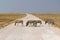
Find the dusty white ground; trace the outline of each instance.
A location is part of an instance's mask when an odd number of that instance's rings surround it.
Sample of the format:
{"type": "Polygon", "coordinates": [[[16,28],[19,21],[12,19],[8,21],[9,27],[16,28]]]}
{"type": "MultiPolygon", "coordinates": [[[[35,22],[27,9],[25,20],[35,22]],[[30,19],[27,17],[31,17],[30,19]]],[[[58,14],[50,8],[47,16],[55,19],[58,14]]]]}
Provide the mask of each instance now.
{"type": "MultiPolygon", "coordinates": [[[[2,29],[0,29],[0,40],[60,40],[60,29],[56,28],[53,26],[48,24],[44,24],[44,21],[32,15],[28,14],[26,14],[28,15],[20,20],[22,20],[24,21],[24,26],[20,26],[20,25],[15,26],[14,23],[11,24],[2,29]],[[26,23],[28,20],[41,20],[43,24],[40,25],[40,27],[25,27],[26,23]]],[[[21,19],[17,19],[19,20],[21,19]]]]}

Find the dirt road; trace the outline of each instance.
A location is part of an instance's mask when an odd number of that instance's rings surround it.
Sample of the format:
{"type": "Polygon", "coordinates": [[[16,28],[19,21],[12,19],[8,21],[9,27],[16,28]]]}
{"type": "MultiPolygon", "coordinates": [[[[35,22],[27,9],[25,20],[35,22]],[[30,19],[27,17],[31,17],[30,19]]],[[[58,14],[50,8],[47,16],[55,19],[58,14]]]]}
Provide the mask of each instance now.
{"type": "MultiPolygon", "coordinates": [[[[0,40],[60,40],[60,32],[59,34],[60,30],[60,29],[56,28],[51,25],[47,24],[45,24],[44,25],[44,21],[30,14],[26,14],[28,15],[20,20],[22,20],[23,20],[24,24],[23,28],[22,26],[15,26],[14,23],[11,24],[2,29],[0,29],[0,40]],[[42,25],[43,26],[37,27],[27,27],[25,26],[27,21],[29,20],[41,20],[43,22],[42,25]]],[[[17,19],[19,20],[21,19],[17,19]]]]}

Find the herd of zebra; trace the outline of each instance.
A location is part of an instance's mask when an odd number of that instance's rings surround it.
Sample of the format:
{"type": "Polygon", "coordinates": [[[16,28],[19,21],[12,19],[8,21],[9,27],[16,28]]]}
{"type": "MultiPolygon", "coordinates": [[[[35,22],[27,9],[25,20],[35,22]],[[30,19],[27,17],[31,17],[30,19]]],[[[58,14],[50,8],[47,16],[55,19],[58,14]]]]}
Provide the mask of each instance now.
{"type": "MultiPolygon", "coordinates": [[[[30,24],[34,26],[35,27],[37,27],[37,24],[42,24],[42,21],[38,20],[31,20],[27,21],[27,22],[25,26],[28,26],[30,24]]],[[[47,19],[46,21],[45,19],[45,24],[48,24],[46,23],[54,25],[55,24],[53,20],[51,19],[47,19]]],[[[15,21],[15,27],[17,23],[19,23],[23,24],[23,20],[19,20],[15,21]]]]}

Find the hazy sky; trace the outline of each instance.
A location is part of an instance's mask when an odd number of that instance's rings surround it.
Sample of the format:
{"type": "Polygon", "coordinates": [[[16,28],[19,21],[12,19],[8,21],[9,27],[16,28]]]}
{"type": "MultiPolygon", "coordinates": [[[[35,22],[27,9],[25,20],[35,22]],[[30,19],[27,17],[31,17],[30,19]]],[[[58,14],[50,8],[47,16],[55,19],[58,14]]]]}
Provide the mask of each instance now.
{"type": "Polygon", "coordinates": [[[1,13],[10,12],[17,12],[15,13],[19,12],[17,13],[24,12],[30,12],[28,13],[37,12],[60,12],[60,0],[0,0],[0,11],[1,13]]]}

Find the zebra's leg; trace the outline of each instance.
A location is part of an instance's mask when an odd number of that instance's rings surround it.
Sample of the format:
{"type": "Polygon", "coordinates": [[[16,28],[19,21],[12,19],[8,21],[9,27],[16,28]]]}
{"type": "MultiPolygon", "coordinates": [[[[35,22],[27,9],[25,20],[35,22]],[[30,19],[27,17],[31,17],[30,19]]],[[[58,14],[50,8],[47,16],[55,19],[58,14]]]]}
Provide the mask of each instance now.
{"type": "Polygon", "coordinates": [[[32,26],[37,27],[37,23],[36,22],[32,24],[34,25],[32,26]]]}
{"type": "Polygon", "coordinates": [[[26,25],[27,27],[29,23],[27,21],[26,25]]]}
{"type": "Polygon", "coordinates": [[[15,21],[15,27],[16,25],[17,21],[16,23],[15,21]]]}

